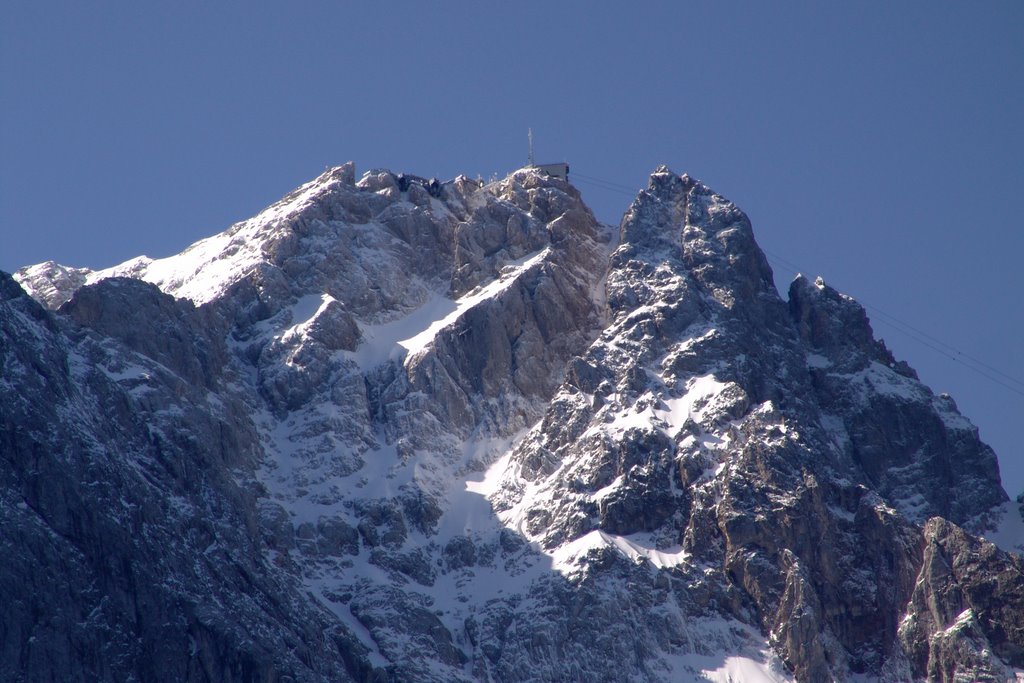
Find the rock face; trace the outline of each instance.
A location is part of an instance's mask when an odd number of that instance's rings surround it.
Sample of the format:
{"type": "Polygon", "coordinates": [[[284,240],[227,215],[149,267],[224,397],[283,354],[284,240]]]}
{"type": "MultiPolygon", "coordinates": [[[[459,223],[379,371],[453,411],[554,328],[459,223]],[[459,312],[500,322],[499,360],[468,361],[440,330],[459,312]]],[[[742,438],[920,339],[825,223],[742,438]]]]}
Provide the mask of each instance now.
{"type": "Polygon", "coordinates": [[[1024,574],[1020,558],[982,539],[1008,509],[994,455],[948,397],[934,395],[874,337],[862,307],[820,282],[797,278],[783,302],[745,214],[701,183],[659,167],[615,230],[598,223],[571,184],[527,168],[488,186],[463,178],[443,183],[381,170],[356,176],[350,164],[326,172],[258,215],[165,260],[138,259],[97,273],[48,263],[0,277],[0,540],[6,560],[0,567],[0,678],[7,680],[469,681],[906,680],[1009,680],[1024,663],[1024,574]]]}
{"type": "Polygon", "coordinates": [[[937,397],[917,381],[916,373],[904,363],[897,363],[881,343],[874,341],[865,313],[857,303],[826,286],[820,279],[813,285],[800,276],[790,286],[790,308],[810,357],[812,382],[819,405],[830,417],[837,439],[848,441],[851,453],[867,479],[865,483],[894,502],[911,521],[922,522],[935,514],[962,524],[1007,499],[999,485],[995,455],[977,437],[977,429],[957,412],[954,402],[947,396],[937,397]]]}
{"type": "Polygon", "coordinates": [[[966,671],[974,681],[1003,681],[1012,679],[1012,672],[1007,669],[1004,662],[1020,668],[1024,662],[1024,649],[1021,645],[1024,634],[1024,615],[1019,608],[1024,598],[1021,558],[1017,555],[1000,553],[996,547],[973,538],[962,529],[942,518],[932,518],[924,527],[925,550],[919,575],[906,616],[900,626],[899,633],[901,641],[917,671],[926,671],[929,679],[944,681],[962,680],[966,671]]]}
{"type": "Polygon", "coordinates": [[[3,565],[0,578],[4,607],[0,621],[0,678],[7,680],[144,680],[223,681],[348,679],[345,658],[363,650],[343,633],[335,635],[331,620],[268,567],[252,515],[256,494],[231,476],[235,468],[252,467],[259,457],[257,435],[242,406],[221,401],[111,337],[105,337],[48,314],[5,274],[0,277],[0,361],[3,371],[0,437],[3,565]]]}

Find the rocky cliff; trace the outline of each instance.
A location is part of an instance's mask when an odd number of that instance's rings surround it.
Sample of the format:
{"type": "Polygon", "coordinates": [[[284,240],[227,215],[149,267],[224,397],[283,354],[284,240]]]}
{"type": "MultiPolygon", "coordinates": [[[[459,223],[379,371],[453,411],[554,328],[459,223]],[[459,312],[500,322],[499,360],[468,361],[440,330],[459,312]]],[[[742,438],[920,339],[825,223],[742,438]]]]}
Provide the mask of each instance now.
{"type": "Polygon", "coordinates": [[[6,560],[0,568],[0,676],[6,680],[368,681],[1011,680],[1024,663],[1024,566],[1013,548],[1024,525],[1000,485],[996,458],[948,396],[936,396],[874,337],[862,307],[821,282],[798,278],[783,301],[744,213],[702,183],[659,167],[615,229],[599,224],[571,184],[527,168],[489,185],[462,178],[442,183],[380,170],[356,177],[351,164],[330,170],[258,215],[165,260],[142,257],[103,272],[43,263],[0,278],[0,525],[6,560]]]}

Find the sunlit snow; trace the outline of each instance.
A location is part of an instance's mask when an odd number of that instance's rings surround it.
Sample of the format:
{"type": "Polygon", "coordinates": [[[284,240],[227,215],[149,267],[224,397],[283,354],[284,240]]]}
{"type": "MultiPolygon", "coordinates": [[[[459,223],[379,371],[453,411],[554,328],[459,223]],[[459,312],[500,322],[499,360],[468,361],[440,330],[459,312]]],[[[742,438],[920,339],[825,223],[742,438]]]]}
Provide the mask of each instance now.
{"type": "Polygon", "coordinates": [[[470,308],[499,294],[513,284],[517,277],[544,260],[548,253],[548,248],[514,261],[509,262],[500,277],[457,300],[436,294],[420,307],[402,318],[386,323],[374,325],[359,325],[364,339],[358,349],[347,355],[364,371],[391,359],[395,360],[405,357],[407,361],[421,352],[430,344],[439,332],[452,324],[470,308]]]}
{"type": "Polygon", "coordinates": [[[132,277],[156,284],[163,291],[176,297],[190,299],[197,305],[213,300],[228,287],[241,279],[266,257],[261,247],[282,220],[295,214],[328,189],[335,180],[328,172],[310,181],[254,217],[235,225],[223,232],[195,243],[177,255],[155,260],[141,256],[116,266],[88,274],[86,283],[91,284],[110,277],[132,277]]]}
{"type": "Polygon", "coordinates": [[[681,547],[659,550],[644,544],[650,542],[641,534],[633,534],[629,536],[622,536],[608,533],[601,530],[594,530],[573,541],[559,547],[550,553],[553,563],[552,568],[565,575],[571,575],[581,568],[580,562],[591,550],[608,547],[614,549],[624,556],[634,561],[646,561],[655,567],[661,569],[677,566],[687,560],[688,555],[681,547]]]}

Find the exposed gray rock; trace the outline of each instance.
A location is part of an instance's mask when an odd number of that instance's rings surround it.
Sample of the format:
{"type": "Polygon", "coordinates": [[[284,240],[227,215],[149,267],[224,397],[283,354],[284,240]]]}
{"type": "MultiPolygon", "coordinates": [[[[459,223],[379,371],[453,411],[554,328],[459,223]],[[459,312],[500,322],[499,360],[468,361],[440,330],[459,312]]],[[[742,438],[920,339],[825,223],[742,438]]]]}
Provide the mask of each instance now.
{"type": "Polygon", "coordinates": [[[227,325],[208,307],[196,309],[189,301],[175,299],[148,283],[127,278],[111,278],[77,290],[73,298],[59,309],[60,313],[104,336],[118,340],[134,351],[162,364],[190,384],[210,387],[218,380],[228,356],[224,341],[227,325]]]}
{"type": "Polygon", "coordinates": [[[321,518],[317,525],[319,549],[324,555],[335,556],[343,554],[356,555],[359,551],[359,532],[340,518],[321,518]]]}
{"type": "Polygon", "coordinates": [[[978,439],[977,429],[959,414],[949,397],[935,397],[906,364],[896,361],[881,341],[875,341],[862,306],[819,281],[812,283],[799,276],[790,286],[790,308],[808,352],[812,382],[821,410],[833,417],[833,431],[847,446],[851,456],[866,477],[866,483],[887,498],[915,523],[937,514],[964,525],[1008,498],[1000,486],[996,454],[978,439]]]}
{"type": "Polygon", "coordinates": [[[968,679],[978,681],[1012,681],[1013,675],[1008,666],[1024,668],[1024,612],[1019,608],[1024,602],[1024,566],[1020,557],[1002,552],[993,545],[972,537],[954,524],[941,518],[932,518],[924,527],[925,550],[919,576],[911,600],[899,629],[900,639],[917,675],[944,683],[968,679]]]}
{"type": "MultiPolygon", "coordinates": [[[[518,448],[495,505],[530,537],[553,551],[598,532],[626,538],[657,566],[662,549],[680,548],[699,564],[678,564],[692,591],[745,596],[724,613],[761,629],[799,680],[841,679],[853,673],[881,676],[903,658],[896,634],[901,610],[910,598],[921,561],[922,543],[912,521],[896,512],[919,492],[947,513],[970,519],[1004,500],[992,455],[953,407],[939,402],[872,337],[861,307],[828,290],[822,302],[801,289],[788,309],[775,293],[768,264],[754,243],[747,218],[732,205],[692,179],[660,169],[626,215],[607,281],[610,326],[571,369],[542,423],[518,448]],[[867,460],[857,437],[837,438],[837,415],[853,420],[893,394],[892,385],[901,387],[899,404],[888,409],[908,416],[895,422],[874,411],[859,426],[883,443],[928,444],[926,460],[969,460],[945,480],[902,475],[901,451],[880,449],[875,460],[867,460]],[[859,409],[820,389],[823,364],[851,373],[868,369],[882,380],[856,388],[859,409]],[[914,489],[878,484],[899,479],[914,489]],[[954,493],[952,479],[964,487],[954,493]]],[[[723,613],[722,604],[695,609],[691,619],[723,613]]],[[[603,574],[600,563],[586,563],[586,576],[603,574]]],[[[642,617],[630,624],[636,634],[649,629],[642,617]]]]}
{"type": "Polygon", "coordinates": [[[159,263],[143,257],[98,273],[49,263],[19,271],[18,278],[46,309],[0,273],[0,596],[0,678],[6,680],[445,681],[691,681],[741,660],[782,680],[1005,680],[1024,663],[1024,582],[1020,559],[970,535],[991,526],[1006,504],[994,455],[948,396],[936,396],[874,336],[863,307],[821,283],[798,277],[784,303],[743,211],[698,181],[659,167],[628,210],[617,234],[598,223],[571,184],[527,168],[488,185],[462,177],[443,182],[375,169],[361,176],[350,163],[325,172],[258,215],[159,263]]]}
{"type": "Polygon", "coordinates": [[[5,559],[0,570],[0,595],[5,596],[0,622],[0,679],[15,681],[58,680],[246,681],[291,678],[296,681],[350,680],[345,657],[359,658],[358,646],[323,638],[327,632],[344,631],[298,591],[294,581],[272,569],[255,534],[255,498],[231,473],[255,461],[255,438],[248,420],[230,404],[204,405],[201,389],[191,389],[172,373],[110,338],[63,336],[52,319],[5,274],[0,274],[0,359],[5,381],[0,384],[0,542],[5,559]]]}
{"type": "Polygon", "coordinates": [[[436,664],[446,665],[453,672],[449,680],[468,680],[465,676],[458,673],[466,660],[465,656],[452,641],[450,632],[433,613],[408,594],[398,589],[383,589],[357,594],[351,601],[350,611],[370,633],[385,655],[394,661],[401,680],[436,680],[436,664]]]}
{"type": "Polygon", "coordinates": [[[74,292],[86,284],[88,276],[92,271],[86,268],[77,268],[64,266],[53,261],[47,261],[40,264],[19,269],[14,275],[14,279],[20,283],[32,297],[49,309],[55,310],[70,299],[74,292]]]}

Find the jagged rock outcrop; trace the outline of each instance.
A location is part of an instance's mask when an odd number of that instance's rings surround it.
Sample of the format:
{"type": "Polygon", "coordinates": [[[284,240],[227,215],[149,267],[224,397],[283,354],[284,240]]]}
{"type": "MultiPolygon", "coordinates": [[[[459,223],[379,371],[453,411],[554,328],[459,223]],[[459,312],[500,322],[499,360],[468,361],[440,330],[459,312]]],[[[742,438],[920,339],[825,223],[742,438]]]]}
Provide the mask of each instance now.
{"type": "Polygon", "coordinates": [[[1009,509],[994,455],[948,397],[934,395],[874,337],[862,307],[820,282],[797,278],[783,302],[745,214],[698,181],[659,167],[615,231],[598,223],[571,184],[529,168],[487,185],[461,177],[447,183],[374,169],[358,180],[348,164],[328,171],[259,214],[166,260],[139,259],[96,273],[49,263],[20,270],[18,281],[0,276],[0,537],[7,560],[0,569],[0,593],[10,607],[0,618],[0,673],[5,679],[494,681],[883,680],[1002,680],[1024,664],[1024,573],[1020,559],[977,537],[1009,509]]]}
{"type": "Polygon", "coordinates": [[[0,616],[0,678],[13,681],[64,680],[274,680],[289,675],[295,680],[349,679],[344,657],[356,658],[362,649],[343,631],[335,635],[323,612],[267,569],[251,515],[256,496],[232,476],[236,468],[252,467],[256,457],[256,436],[242,409],[227,402],[206,403],[205,392],[112,338],[84,334],[68,319],[56,319],[31,300],[8,275],[0,275],[0,360],[4,381],[0,386],[0,541],[5,558],[0,573],[0,591],[5,607],[0,616]],[[310,643],[319,643],[315,660],[308,660],[310,643]]]}
{"type": "Polygon", "coordinates": [[[71,294],[86,284],[91,270],[84,268],[76,268],[64,266],[53,261],[47,261],[40,264],[23,268],[18,272],[19,280],[29,294],[49,309],[56,309],[70,298],[71,294]]]}
{"type": "MultiPolygon", "coordinates": [[[[898,614],[913,590],[923,547],[912,516],[895,513],[914,493],[960,519],[971,519],[1003,501],[993,454],[948,403],[932,396],[871,334],[861,307],[832,291],[796,282],[788,311],[775,292],[767,264],[753,241],[748,220],[732,205],[692,179],[660,169],[623,219],[621,244],[612,257],[607,283],[610,324],[595,344],[577,361],[540,427],[517,449],[497,503],[506,520],[552,552],[585,540],[582,548],[627,546],[656,565],[674,558],[662,572],[712,593],[735,595],[733,609],[696,607],[692,620],[720,614],[759,626],[800,680],[841,679],[852,673],[877,675],[903,657],[897,642],[898,614]],[[937,471],[951,471],[946,481],[905,471],[911,452],[937,471]],[[875,374],[860,387],[850,382],[850,374],[868,369],[875,374]],[[848,420],[853,437],[836,438],[842,419],[848,420]],[[830,358],[845,375],[827,375],[830,358]],[[914,490],[887,485],[898,476],[914,490]],[[887,408],[885,420],[872,406],[887,408]]],[[[581,562],[583,572],[601,581],[600,565],[581,562]]],[[[643,633],[646,621],[638,616],[631,630],[643,633]]]]}
{"type": "Polygon", "coordinates": [[[1024,614],[1020,609],[1024,596],[1024,570],[1020,557],[1001,552],[993,545],[976,539],[948,520],[936,517],[926,523],[923,531],[925,546],[921,568],[907,612],[900,625],[900,639],[917,672],[926,672],[929,680],[948,682],[969,678],[978,681],[1004,681],[1013,679],[1011,667],[1024,668],[1024,614]]]}
{"type": "Polygon", "coordinates": [[[935,396],[905,363],[897,362],[881,342],[875,341],[862,306],[819,281],[812,283],[800,276],[790,286],[789,303],[804,343],[808,346],[810,371],[817,400],[827,415],[837,439],[847,442],[856,462],[867,478],[866,483],[889,499],[912,521],[921,522],[936,514],[963,525],[1008,498],[998,484],[997,460],[989,447],[979,441],[976,428],[959,414],[950,396],[935,396]]]}
{"type": "Polygon", "coordinates": [[[93,330],[103,336],[118,340],[130,349],[167,367],[176,375],[190,384],[211,386],[219,377],[229,357],[225,343],[226,325],[208,308],[196,309],[188,300],[176,299],[162,292],[155,285],[128,278],[110,278],[77,290],[71,300],[60,307],[59,311],[82,326],[93,330]]]}

